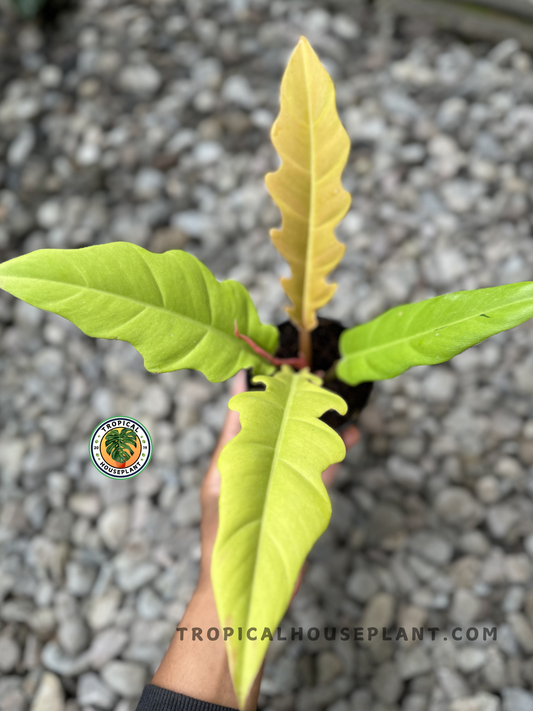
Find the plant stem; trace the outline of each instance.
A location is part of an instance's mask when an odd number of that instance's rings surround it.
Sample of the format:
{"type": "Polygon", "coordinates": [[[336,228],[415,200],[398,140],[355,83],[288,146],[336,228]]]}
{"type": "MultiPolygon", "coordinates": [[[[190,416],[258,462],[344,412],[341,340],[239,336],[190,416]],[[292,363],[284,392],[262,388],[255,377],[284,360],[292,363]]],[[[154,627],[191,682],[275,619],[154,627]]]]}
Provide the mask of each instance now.
{"type": "Polygon", "coordinates": [[[252,339],[245,335],[239,333],[237,322],[235,319],[234,326],[234,335],[244,341],[259,355],[269,362],[276,366],[289,365],[298,369],[306,367],[308,364],[305,359],[301,354],[295,358],[280,358],[273,356],[256,344],[252,339]]]}
{"type": "Polygon", "coordinates": [[[312,349],[311,332],[303,328],[299,328],[299,353],[303,355],[308,365],[310,370],[312,371],[312,349]]]}

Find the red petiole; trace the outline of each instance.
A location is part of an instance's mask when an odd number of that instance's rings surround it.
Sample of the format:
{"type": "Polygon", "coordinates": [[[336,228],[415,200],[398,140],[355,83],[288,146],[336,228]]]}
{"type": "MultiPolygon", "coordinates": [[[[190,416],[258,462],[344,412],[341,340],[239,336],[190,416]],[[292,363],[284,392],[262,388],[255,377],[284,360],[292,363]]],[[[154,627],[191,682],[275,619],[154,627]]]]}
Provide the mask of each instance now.
{"type": "Polygon", "coordinates": [[[295,358],[280,358],[273,356],[259,346],[248,336],[239,333],[237,322],[235,319],[234,326],[234,335],[243,340],[259,355],[275,366],[288,365],[298,368],[308,367],[308,362],[304,355],[300,352],[299,356],[295,358]]]}

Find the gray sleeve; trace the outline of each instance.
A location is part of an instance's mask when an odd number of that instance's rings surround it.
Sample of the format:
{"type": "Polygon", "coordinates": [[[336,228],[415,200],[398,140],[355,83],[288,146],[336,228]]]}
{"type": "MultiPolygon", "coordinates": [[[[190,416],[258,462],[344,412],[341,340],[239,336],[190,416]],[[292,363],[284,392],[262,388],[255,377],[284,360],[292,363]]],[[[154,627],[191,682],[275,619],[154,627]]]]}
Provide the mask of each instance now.
{"type": "Polygon", "coordinates": [[[224,706],[213,704],[186,696],[178,693],[149,684],[145,686],[136,711],[236,711],[224,706]]]}

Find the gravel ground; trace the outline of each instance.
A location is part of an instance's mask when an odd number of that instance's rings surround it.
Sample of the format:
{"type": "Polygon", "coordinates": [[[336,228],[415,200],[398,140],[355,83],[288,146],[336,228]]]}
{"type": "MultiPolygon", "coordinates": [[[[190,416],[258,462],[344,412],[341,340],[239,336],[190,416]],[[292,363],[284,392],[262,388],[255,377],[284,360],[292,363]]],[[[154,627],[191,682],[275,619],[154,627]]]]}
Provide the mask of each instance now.
{"type": "MultiPolygon", "coordinates": [[[[279,82],[288,55],[302,32],[310,39],[336,81],[339,111],[354,145],[344,180],[354,205],[338,231],[348,251],[336,275],[339,291],[324,313],[352,326],[391,306],[441,293],[531,279],[533,264],[530,208],[533,173],[533,78],[531,58],[510,39],[497,46],[467,45],[452,37],[420,37],[406,32],[390,41],[387,17],[362,11],[352,17],[293,0],[87,1],[42,31],[5,15],[0,27],[0,156],[0,248],[5,258],[43,247],[68,248],[126,239],[158,252],[181,247],[203,259],[219,278],[234,278],[249,287],[262,319],[282,321],[284,298],[278,279],[288,271],[267,237],[280,218],[263,185],[263,174],[278,164],[267,133],[277,111],[279,82]]],[[[533,710],[533,322],[498,336],[441,366],[414,369],[392,381],[378,383],[361,422],[362,440],[349,455],[332,493],[334,513],[331,525],[312,553],[307,577],[282,627],[439,627],[436,640],[358,643],[326,640],[275,642],[269,653],[259,705],[270,711],[527,711],[533,710]],[[498,628],[498,641],[451,641],[449,632],[454,628],[498,628]]],[[[143,685],[155,670],[195,586],[199,555],[199,485],[226,411],[227,390],[190,371],[150,376],[129,344],[88,339],[69,323],[0,294],[1,377],[0,654],[0,711],[133,711],[143,685]],[[88,460],[87,439],[105,417],[123,413],[140,419],[152,433],[155,451],[150,467],[134,480],[114,482],[99,475],[88,460]]]]}

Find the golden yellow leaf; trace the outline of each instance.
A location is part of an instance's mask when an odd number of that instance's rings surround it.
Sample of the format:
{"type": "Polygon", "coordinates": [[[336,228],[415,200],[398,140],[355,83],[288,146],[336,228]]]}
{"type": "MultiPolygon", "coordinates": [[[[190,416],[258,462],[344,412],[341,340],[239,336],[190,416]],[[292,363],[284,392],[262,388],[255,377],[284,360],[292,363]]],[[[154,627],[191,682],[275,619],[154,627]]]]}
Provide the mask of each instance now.
{"type": "Polygon", "coordinates": [[[282,278],[282,286],[294,305],[286,309],[294,323],[309,332],[317,326],[316,310],[329,301],[337,286],[326,282],[325,277],[336,267],[343,255],[345,247],[335,237],[334,228],[347,212],[351,199],[349,194],[342,188],[341,176],[350,148],[350,140],[340,121],[336,109],[334,84],[307,40],[302,37],[292,55],[282,79],[280,112],[272,128],[271,135],[272,141],[283,162],[277,171],[266,175],[267,188],[282,213],[282,230],[272,230],[271,235],[274,245],[291,266],[292,278],[282,278]]]}

